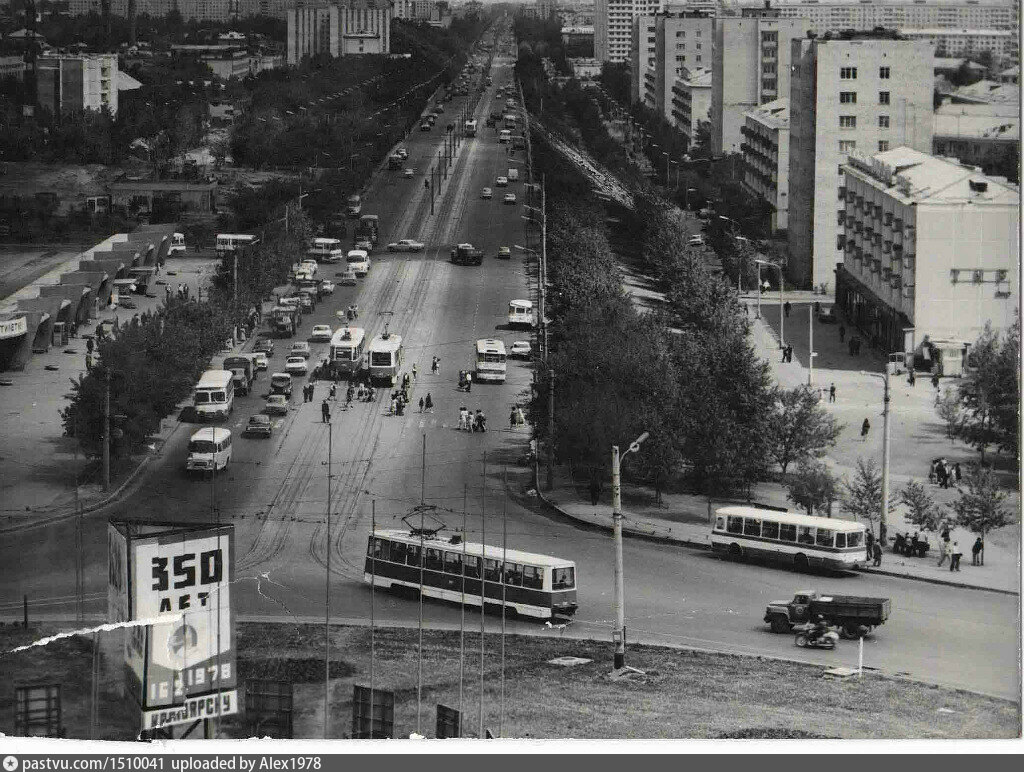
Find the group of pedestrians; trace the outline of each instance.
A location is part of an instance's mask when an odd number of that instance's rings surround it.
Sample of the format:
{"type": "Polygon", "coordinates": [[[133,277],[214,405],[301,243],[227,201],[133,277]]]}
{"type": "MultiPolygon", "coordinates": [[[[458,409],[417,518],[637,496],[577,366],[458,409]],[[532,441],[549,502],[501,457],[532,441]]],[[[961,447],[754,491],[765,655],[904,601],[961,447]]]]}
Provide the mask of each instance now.
{"type": "Polygon", "coordinates": [[[481,409],[477,409],[475,413],[463,405],[459,411],[459,430],[476,432],[478,431],[482,432],[486,431],[486,417],[481,409]]]}
{"type": "Polygon", "coordinates": [[[509,419],[510,425],[510,429],[514,429],[525,425],[526,421],[521,407],[517,406],[512,408],[509,419]]]}
{"type": "Polygon", "coordinates": [[[951,466],[945,458],[942,458],[933,460],[930,466],[928,478],[930,483],[937,484],[942,488],[947,489],[952,485],[958,488],[962,478],[962,471],[959,461],[951,466]]]}
{"type": "Polygon", "coordinates": [[[314,400],[315,383],[311,381],[303,386],[303,402],[306,403],[313,402],[314,400]]]}

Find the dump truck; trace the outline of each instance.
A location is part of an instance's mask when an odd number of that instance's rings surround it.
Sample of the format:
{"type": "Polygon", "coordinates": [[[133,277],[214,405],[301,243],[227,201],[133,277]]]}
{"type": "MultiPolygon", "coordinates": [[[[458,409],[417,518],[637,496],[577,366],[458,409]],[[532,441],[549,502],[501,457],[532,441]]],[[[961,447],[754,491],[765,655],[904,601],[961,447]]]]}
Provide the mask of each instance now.
{"type": "Polygon", "coordinates": [[[451,252],[451,263],[458,265],[482,265],[483,259],[483,252],[469,243],[464,243],[456,246],[451,252]]]}
{"type": "Polygon", "coordinates": [[[828,624],[839,627],[842,637],[856,638],[866,634],[873,628],[884,623],[890,615],[891,599],[856,596],[823,594],[814,591],[802,590],[795,593],[792,600],[773,601],[768,604],[763,621],[770,624],[773,632],[790,632],[794,625],[814,621],[820,613],[828,624]]]}
{"type": "Polygon", "coordinates": [[[248,395],[251,391],[253,381],[255,377],[255,367],[253,362],[248,356],[238,355],[224,358],[223,370],[231,371],[235,394],[248,395]]]}

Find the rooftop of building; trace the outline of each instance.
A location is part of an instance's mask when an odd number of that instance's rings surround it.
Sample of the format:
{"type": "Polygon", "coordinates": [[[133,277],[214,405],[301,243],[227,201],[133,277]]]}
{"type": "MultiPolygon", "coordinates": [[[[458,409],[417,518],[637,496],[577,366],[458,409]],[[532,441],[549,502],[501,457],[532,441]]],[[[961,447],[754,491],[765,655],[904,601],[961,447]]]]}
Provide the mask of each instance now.
{"type": "Polygon", "coordinates": [[[965,28],[943,27],[933,27],[929,28],[900,28],[900,34],[908,36],[917,36],[928,35],[932,36],[949,35],[995,37],[1010,37],[1016,35],[1013,31],[1009,30],[986,28],[965,28]]]}
{"type": "Polygon", "coordinates": [[[972,84],[959,87],[950,93],[954,98],[977,102],[990,103],[1020,104],[1020,90],[1018,85],[1010,83],[1001,83],[989,80],[982,80],[972,84]]]}
{"type": "Polygon", "coordinates": [[[788,129],[790,121],[790,101],[788,97],[784,97],[766,103],[744,114],[753,118],[763,124],[778,129],[788,129]]]}
{"type": "Polygon", "coordinates": [[[692,69],[684,68],[683,73],[674,79],[688,88],[710,88],[712,84],[712,68],[696,68],[692,69]]]}
{"type": "Polygon", "coordinates": [[[897,41],[906,40],[898,29],[884,27],[876,27],[870,30],[864,30],[850,29],[830,31],[816,37],[819,42],[852,42],[875,41],[897,41]]]}
{"type": "Polygon", "coordinates": [[[1020,119],[1016,117],[948,113],[942,114],[936,112],[933,124],[934,136],[994,140],[1020,140],[1020,119]]]}
{"type": "Polygon", "coordinates": [[[950,101],[949,97],[945,97],[943,103],[935,109],[935,115],[997,116],[1013,118],[1019,117],[1020,109],[1018,103],[955,103],[950,101]]]}
{"type": "Polygon", "coordinates": [[[887,193],[905,204],[948,204],[977,203],[1020,206],[1020,188],[1000,178],[984,175],[978,168],[961,163],[955,159],[934,156],[902,146],[897,148],[871,156],[857,153],[851,154],[846,172],[884,185],[887,193]]]}
{"type": "MultiPolygon", "coordinates": [[[[834,6],[859,6],[872,5],[884,7],[889,6],[901,7],[914,6],[963,6],[968,3],[963,0],[772,0],[771,6],[781,8],[786,8],[804,6],[819,6],[823,7],[834,6]]],[[[1014,0],[970,0],[971,4],[979,6],[1013,8],[1014,0]]],[[[763,3],[758,3],[747,0],[739,0],[736,5],[743,7],[763,7],[763,3]]],[[[723,5],[732,5],[732,2],[724,2],[723,5]]]]}
{"type": "Polygon", "coordinates": [[[958,70],[966,64],[968,69],[979,72],[988,70],[985,66],[964,58],[950,57],[942,57],[936,56],[934,59],[934,69],[936,72],[943,71],[953,72],[958,70]]]}
{"type": "Polygon", "coordinates": [[[594,34],[596,28],[592,25],[587,26],[566,26],[561,28],[561,34],[576,34],[581,35],[594,34]]]}

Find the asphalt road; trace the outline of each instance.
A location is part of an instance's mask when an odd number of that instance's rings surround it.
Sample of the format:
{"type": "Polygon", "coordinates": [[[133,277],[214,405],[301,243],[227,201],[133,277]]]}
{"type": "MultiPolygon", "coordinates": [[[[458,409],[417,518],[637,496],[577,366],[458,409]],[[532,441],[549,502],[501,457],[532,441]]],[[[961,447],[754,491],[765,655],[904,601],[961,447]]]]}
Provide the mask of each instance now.
{"type": "MultiPolygon", "coordinates": [[[[523,243],[522,206],[503,205],[498,187],[493,200],[481,200],[480,190],[509,168],[505,148],[484,125],[493,91],[478,106],[480,135],[463,143],[432,216],[422,181],[441,144],[443,129],[413,133],[407,145],[417,176],[409,181],[398,172],[383,172],[367,192],[363,212],[380,214],[382,244],[406,237],[425,241],[428,250],[418,255],[375,254],[370,274],[355,288],[341,287],[304,321],[297,340],[319,322],[338,326],[333,312],[354,303],[360,307],[360,323],[375,335],[388,318],[391,330],[403,336],[407,366],[419,365],[410,411],[403,417],[386,416],[383,402],[344,409],[342,391],[330,430],[320,420],[321,383],[314,404],[302,404],[300,389],[294,392],[291,415],[279,421],[272,440],[236,440],[231,470],[212,481],[190,480],[184,476],[185,444],[192,427],[183,426],[153,462],[143,485],[120,506],[85,519],[87,609],[100,613],[106,606],[106,517],[113,516],[160,520],[231,521],[236,527],[235,609],[242,614],[305,617],[323,613],[327,554],[330,548],[332,616],[362,619],[370,614],[370,591],[361,581],[361,564],[373,516],[379,526],[395,526],[421,499],[438,507],[437,515],[449,529],[461,529],[465,502],[469,537],[500,545],[504,518],[510,547],[569,558],[577,562],[580,610],[568,634],[610,639],[614,614],[611,538],[540,511],[527,492],[530,474],[516,462],[527,452],[528,429],[508,429],[508,410],[530,386],[530,365],[511,362],[505,385],[476,385],[468,396],[456,390],[457,370],[471,368],[475,339],[496,335],[509,343],[525,336],[504,329],[509,299],[532,296],[533,266],[520,255],[507,262],[494,257],[497,246],[523,243]],[[483,267],[453,266],[447,259],[452,244],[469,240],[486,252],[483,267]],[[461,405],[483,409],[490,419],[487,434],[459,432],[454,428],[461,405]],[[331,451],[330,542],[326,536],[328,437],[333,436],[331,451]],[[429,392],[436,407],[423,416],[414,405],[429,392]],[[431,356],[441,357],[440,374],[430,375],[431,356]]],[[[856,665],[857,644],[843,640],[834,652],[796,650],[792,636],[771,634],[762,620],[766,602],[809,586],[827,592],[891,597],[892,618],[865,642],[865,665],[925,680],[1019,699],[1018,598],[883,577],[814,578],[779,569],[724,562],[704,552],[627,539],[625,550],[628,639],[689,645],[724,651],[793,657],[810,662],[856,665]]],[[[34,612],[64,615],[74,608],[73,522],[8,535],[0,546],[0,616],[18,615],[23,592],[29,594],[34,612]]],[[[418,602],[376,592],[373,614],[380,623],[416,621],[418,602]]],[[[240,398],[229,426],[239,432],[250,414],[259,412],[269,379],[264,373],[253,396],[240,398]]],[[[425,603],[427,624],[458,625],[461,614],[457,606],[425,603]]],[[[511,64],[495,59],[494,86],[510,81],[511,64]]],[[[270,369],[281,369],[289,341],[279,340],[270,369]]],[[[508,630],[538,632],[537,624],[510,619],[508,630]]],[[[454,119],[463,105],[451,102],[438,125],[454,119]]],[[[523,197],[522,181],[509,189],[523,197]]],[[[487,626],[496,628],[501,620],[489,616],[487,626]]]]}

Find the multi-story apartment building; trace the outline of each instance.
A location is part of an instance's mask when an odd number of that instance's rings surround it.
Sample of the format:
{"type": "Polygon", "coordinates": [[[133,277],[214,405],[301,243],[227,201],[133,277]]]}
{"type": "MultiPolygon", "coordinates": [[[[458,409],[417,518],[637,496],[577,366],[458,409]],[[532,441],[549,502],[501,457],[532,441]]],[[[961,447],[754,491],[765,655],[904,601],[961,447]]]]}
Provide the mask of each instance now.
{"type": "Polygon", "coordinates": [[[18,54],[16,55],[0,56],[0,81],[8,79],[13,79],[19,81],[23,81],[26,65],[23,55],[18,54]]]}
{"type": "Polygon", "coordinates": [[[660,13],[656,18],[655,39],[655,64],[652,73],[645,74],[649,78],[653,73],[653,108],[671,122],[672,118],[672,91],[676,78],[682,75],[684,71],[708,68],[712,61],[714,34],[714,18],[701,12],[660,13]]]}
{"type": "Polygon", "coordinates": [[[596,0],[594,17],[595,37],[595,58],[603,62],[628,62],[630,58],[632,38],[633,21],[636,17],[653,15],[659,10],[660,0],[596,0]]]}
{"type": "Polygon", "coordinates": [[[718,18],[716,22],[712,82],[711,134],[712,152],[716,155],[739,152],[745,113],[761,105],[789,95],[791,42],[806,37],[810,25],[805,19],[781,18],[761,12],[738,18],[718,18]]]}
{"type": "Polygon", "coordinates": [[[842,261],[842,249],[837,240],[836,198],[843,166],[851,152],[877,153],[903,145],[926,153],[932,151],[933,67],[931,50],[926,42],[898,39],[890,32],[863,32],[828,38],[796,40],[792,41],[792,78],[790,94],[790,151],[788,231],[790,279],[802,287],[833,286],[835,266],[842,261]]]}
{"type": "Polygon", "coordinates": [[[378,5],[364,0],[350,0],[344,3],[306,2],[300,0],[288,12],[287,61],[289,65],[297,64],[307,57],[323,54],[333,57],[362,54],[385,54],[390,52],[390,33],[391,7],[382,3],[378,5]]]}
{"type": "Polygon", "coordinates": [[[687,140],[688,147],[693,145],[696,141],[699,122],[708,122],[710,113],[712,71],[708,68],[690,70],[686,69],[683,74],[674,80],[672,91],[671,108],[671,121],[687,140]]]}
{"type": "Polygon", "coordinates": [[[536,0],[537,12],[538,17],[546,19],[555,14],[557,9],[557,4],[556,0],[536,0]]]}
{"type": "Polygon", "coordinates": [[[985,177],[973,167],[903,147],[872,155],[853,153],[844,167],[843,182],[833,218],[842,219],[839,238],[846,257],[837,270],[836,302],[858,326],[892,352],[920,352],[924,346],[940,357],[947,351],[955,357],[990,323],[996,331],[1011,327],[1019,311],[1020,189],[1000,178],[985,177]]]}
{"type": "Polygon", "coordinates": [[[986,52],[990,53],[996,61],[1002,61],[1016,55],[1020,48],[1017,43],[1017,33],[1007,29],[956,29],[948,27],[933,27],[922,29],[900,27],[900,34],[913,40],[927,40],[937,56],[974,56],[986,52]]]}
{"type": "MultiPolygon", "coordinates": [[[[632,103],[642,102],[653,108],[654,98],[653,89],[654,77],[653,73],[656,65],[657,41],[656,32],[657,28],[656,17],[652,15],[643,15],[632,19],[632,25],[629,66],[631,83],[630,97],[632,103]],[[650,83],[650,92],[648,95],[648,83],[650,83]]],[[[595,53],[596,51],[596,32],[595,34],[595,53]]]]}
{"type": "Polygon", "coordinates": [[[745,114],[745,124],[742,130],[744,141],[741,147],[743,155],[743,185],[753,196],[766,202],[772,209],[770,224],[771,230],[785,229],[788,225],[789,175],[789,97],[767,103],[745,114]]]}
{"type": "Polygon", "coordinates": [[[36,61],[37,87],[37,100],[39,105],[55,114],[85,110],[108,110],[113,117],[118,113],[118,57],[114,54],[43,54],[36,61]]]}

